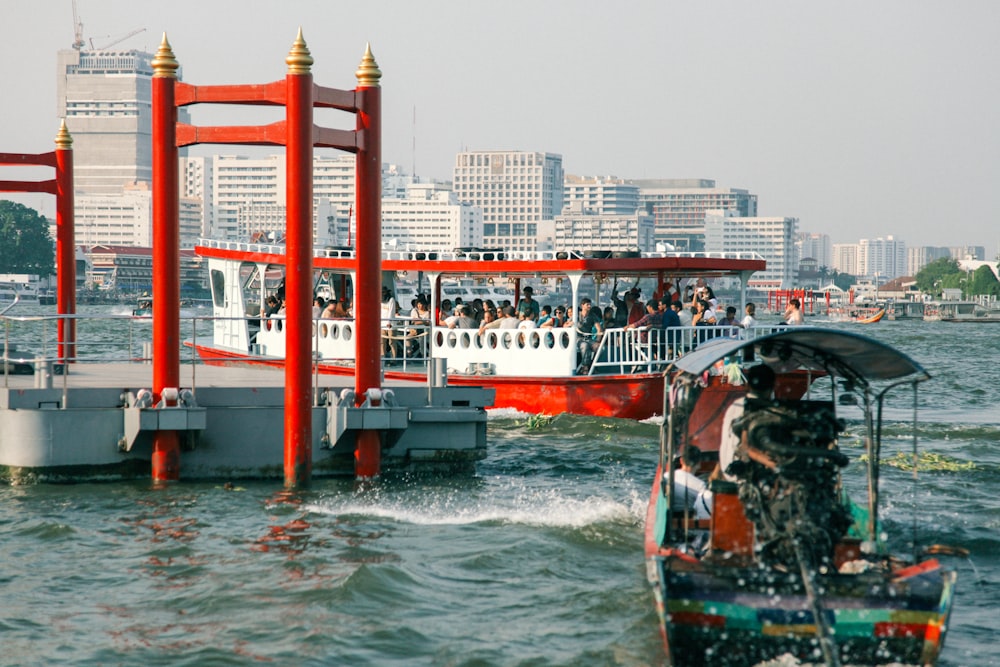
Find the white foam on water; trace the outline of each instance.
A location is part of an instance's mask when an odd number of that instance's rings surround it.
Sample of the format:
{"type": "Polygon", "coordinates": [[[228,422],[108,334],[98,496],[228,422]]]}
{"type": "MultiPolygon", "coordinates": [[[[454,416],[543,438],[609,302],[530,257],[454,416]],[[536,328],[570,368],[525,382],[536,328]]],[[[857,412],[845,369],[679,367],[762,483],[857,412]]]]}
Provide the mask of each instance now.
{"type": "Polygon", "coordinates": [[[627,493],[624,500],[615,497],[610,489],[608,495],[576,497],[559,488],[538,489],[510,482],[504,486],[490,490],[470,505],[467,493],[456,496],[450,491],[423,490],[418,493],[389,497],[359,498],[355,496],[327,499],[305,507],[310,512],[332,515],[358,515],[386,519],[417,525],[469,525],[492,522],[533,526],[579,528],[598,523],[621,522],[632,524],[639,519],[644,511],[644,501],[634,492],[627,493]]]}

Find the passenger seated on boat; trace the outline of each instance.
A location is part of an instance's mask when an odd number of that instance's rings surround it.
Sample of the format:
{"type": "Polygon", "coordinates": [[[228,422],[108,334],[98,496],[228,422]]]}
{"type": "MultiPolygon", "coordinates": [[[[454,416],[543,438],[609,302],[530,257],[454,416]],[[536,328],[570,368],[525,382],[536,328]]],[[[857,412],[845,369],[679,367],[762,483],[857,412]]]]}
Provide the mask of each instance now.
{"type": "Polygon", "coordinates": [[[442,300],[436,320],[438,326],[447,326],[446,322],[447,318],[454,316],[452,301],[449,299],[442,300]]]}
{"type": "Polygon", "coordinates": [[[552,307],[548,304],[541,306],[539,317],[537,321],[537,326],[540,328],[544,327],[548,328],[553,326],[553,322],[552,307]]]}
{"type": "Polygon", "coordinates": [[[647,329],[641,332],[640,336],[640,340],[645,343],[649,340],[648,329],[659,329],[662,327],[662,316],[659,309],[659,301],[655,298],[651,298],[646,304],[646,314],[636,322],[628,324],[624,327],[626,330],[637,329],[647,329]]]}
{"type": "Polygon", "coordinates": [[[696,471],[702,459],[702,453],[698,447],[691,445],[684,447],[681,456],[677,458],[673,475],[673,486],[671,510],[678,513],[689,512],[697,519],[707,519],[711,517],[713,496],[706,483],[696,475],[696,471]]]}
{"type": "Polygon", "coordinates": [[[455,314],[445,320],[445,324],[448,328],[453,329],[457,328],[462,329],[472,329],[476,328],[476,322],[467,314],[467,306],[464,304],[457,304],[454,309],[455,314]]]}
{"type": "Polygon", "coordinates": [[[325,302],[322,296],[316,296],[314,299],[312,314],[313,319],[317,319],[320,318],[325,307],[325,302]]]}
{"type": "Polygon", "coordinates": [[[261,310],[261,315],[265,317],[271,317],[279,312],[281,307],[281,303],[275,295],[270,295],[266,298],[264,307],[261,310]]]}
{"type": "Polygon", "coordinates": [[[491,322],[480,325],[479,331],[480,335],[489,329],[516,329],[518,325],[513,306],[508,305],[501,308],[501,317],[491,322]]]}
{"type": "Polygon", "coordinates": [[[747,399],[754,400],[769,400],[773,398],[773,392],[775,381],[775,375],[772,369],[764,363],[749,367],[744,372],[747,382],[747,396],[736,399],[727,409],[723,416],[722,429],[719,453],[719,470],[723,479],[732,482],[737,481],[737,477],[727,471],[729,467],[736,457],[737,450],[740,446],[742,441],[742,432],[738,433],[733,428],[735,422],[743,416],[747,399]]]}

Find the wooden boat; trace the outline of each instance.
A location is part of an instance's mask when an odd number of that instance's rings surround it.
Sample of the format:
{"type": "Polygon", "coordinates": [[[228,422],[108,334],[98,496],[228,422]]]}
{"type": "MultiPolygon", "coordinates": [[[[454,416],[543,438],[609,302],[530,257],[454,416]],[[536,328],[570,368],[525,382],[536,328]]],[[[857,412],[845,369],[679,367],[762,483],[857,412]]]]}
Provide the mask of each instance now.
{"type": "MultiPolygon", "coordinates": [[[[957,574],[927,554],[949,552],[948,547],[929,547],[910,560],[886,552],[880,537],[878,486],[882,404],[888,390],[903,386],[915,388],[930,376],[909,357],[873,339],[844,331],[800,327],[749,341],[727,341],[706,345],[679,359],[670,390],[671,404],[662,431],[660,454],[647,512],[645,546],[648,579],[652,585],[669,665],[752,665],[787,654],[812,664],[934,664],[943,647],[957,574]],[[827,383],[830,401],[748,399],[738,424],[744,433],[729,471],[737,481],[714,480],[711,519],[699,521],[689,507],[672,510],[667,499],[673,497],[674,457],[703,425],[694,409],[703,394],[698,378],[720,358],[745,366],[765,364],[780,374],[794,368],[828,374],[811,391],[827,383]],[[858,404],[864,410],[869,498],[863,509],[848,503],[840,488],[840,471],[848,459],[837,447],[837,434],[844,426],[835,413],[836,404],[858,404]]],[[[718,452],[707,451],[702,473],[716,465],[718,452]]]]}
{"type": "Polygon", "coordinates": [[[881,321],[886,316],[886,309],[883,308],[872,314],[863,316],[858,316],[855,321],[861,324],[869,324],[881,321]]]}
{"type": "MultiPolygon", "coordinates": [[[[495,389],[494,408],[510,408],[534,414],[575,414],[642,419],[661,413],[665,371],[680,354],[715,336],[751,337],[768,333],[771,327],[746,331],[730,327],[682,327],[676,330],[609,329],[598,342],[591,363],[582,363],[578,354],[585,337],[573,327],[486,330],[454,328],[412,320],[409,301],[399,304],[406,315],[383,320],[385,378],[426,382],[434,364],[445,364],[448,385],[486,386],[495,389]]],[[[529,283],[537,292],[552,290],[545,304],[578,304],[585,295],[595,301],[619,280],[619,291],[641,282],[646,294],[666,292],[668,285],[701,279],[732,278],[745,285],[751,274],[764,268],[766,263],[755,253],[597,253],[500,251],[465,249],[448,252],[386,251],[382,258],[383,285],[396,294],[397,281],[420,284],[420,292],[430,294],[430,312],[437,313],[446,287],[458,284],[510,286],[515,299],[529,283]]],[[[283,245],[202,240],[195,252],[207,260],[216,319],[211,342],[192,341],[205,363],[283,365],[285,352],[282,318],[261,318],[263,300],[280,289],[286,268],[283,245]]],[[[316,319],[314,345],[318,373],[348,375],[354,374],[354,324],[352,319],[316,319]]],[[[357,260],[349,247],[316,251],[314,261],[316,291],[352,302],[357,260]]],[[[790,396],[801,395],[806,386],[804,377],[789,376],[781,389],[790,396]]],[[[727,386],[710,392],[722,404],[730,398],[727,386]]]]}

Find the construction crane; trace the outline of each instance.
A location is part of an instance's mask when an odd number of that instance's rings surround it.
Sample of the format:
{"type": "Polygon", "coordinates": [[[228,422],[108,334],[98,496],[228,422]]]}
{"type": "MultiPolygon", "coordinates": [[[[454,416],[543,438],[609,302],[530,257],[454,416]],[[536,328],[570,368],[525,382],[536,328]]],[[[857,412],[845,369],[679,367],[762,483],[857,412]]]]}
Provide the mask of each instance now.
{"type": "Polygon", "coordinates": [[[79,18],[76,0],[72,0],[72,5],[74,28],[74,34],[75,38],[72,47],[77,50],[81,50],[85,45],[83,38],[83,25],[79,18]]]}
{"type": "Polygon", "coordinates": [[[99,47],[94,47],[93,38],[90,39],[92,50],[105,50],[135,35],[145,31],[147,28],[138,28],[127,33],[111,42],[99,47]]]}

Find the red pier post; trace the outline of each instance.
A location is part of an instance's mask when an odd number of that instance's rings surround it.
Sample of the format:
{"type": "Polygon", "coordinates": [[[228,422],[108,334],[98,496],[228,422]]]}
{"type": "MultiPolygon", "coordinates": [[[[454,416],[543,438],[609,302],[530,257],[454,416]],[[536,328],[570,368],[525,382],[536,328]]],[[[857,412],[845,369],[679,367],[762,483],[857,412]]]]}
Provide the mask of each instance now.
{"type": "Polygon", "coordinates": [[[286,241],[286,327],[284,465],[285,487],[292,488],[308,483],[311,477],[312,437],[311,420],[312,408],[311,368],[313,363],[311,339],[313,273],[312,266],[313,243],[312,216],[313,110],[311,65],[313,61],[300,30],[286,59],[288,67],[286,78],[286,163],[287,173],[286,192],[287,214],[286,241]]]}
{"type": "Polygon", "coordinates": [[[0,192],[36,192],[56,195],[57,244],[56,249],[57,283],[57,313],[60,317],[57,326],[57,356],[64,364],[75,359],[75,322],[72,318],[75,314],[75,296],[76,280],[75,261],[72,139],[63,120],[55,139],[56,151],[40,154],[0,153],[0,165],[18,166],[29,165],[52,167],[55,171],[55,179],[40,181],[16,181],[0,180],[0,192]]]}
{"type": "MultiPolygon", "coordinates": [[[[165,34],[153,62],[152,97],[153,243],[153,386],[154,403],[160,403],[165,389],[177,390],[179,383],[180,326],[179,233],[178,151],[176,140],[176,126],[177,114],[175,104],[177,62],[165,34]]],[[[154,433],[152,459],[152,479],[156,482],[179,480],[180,460],[179,437],[177,431],[164,431],[154,433]]]]}
{"type": "Polygon", "coordinates": [[[56,228],[57,288],[57,312],[60,316],[57,333],[58,341],[58,355],[63,364],[75,360],[75,321],[72,317],[76,311],[76,277],[74,215],[74,185],[72,139],[63,120],[55,140],[56,186],[56,228]]]}
{"type": "MultiPolygon", "coordinates": [[[[355,301],[355,312],[357,332],[355,391],[358,404],[363,403],[367,390],[381,387],[381,340],[380,336],[381,300],[381,104],[380,71],[368,45],[356,74],[358,85],[357,91],[359,99],[356,128],[363,138],[357,153],[356,170],[357,228],[356,244],[358,264],[357,294],[355,301]]],[[[381,445],[379,432],[369,430],[358,433],[355,454],[355,473],[357,478],[371,478],[380,474],[381,458],[381,445]]]]}

